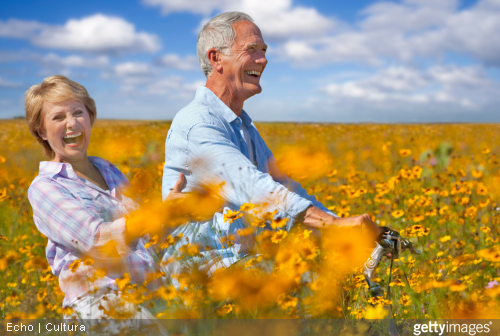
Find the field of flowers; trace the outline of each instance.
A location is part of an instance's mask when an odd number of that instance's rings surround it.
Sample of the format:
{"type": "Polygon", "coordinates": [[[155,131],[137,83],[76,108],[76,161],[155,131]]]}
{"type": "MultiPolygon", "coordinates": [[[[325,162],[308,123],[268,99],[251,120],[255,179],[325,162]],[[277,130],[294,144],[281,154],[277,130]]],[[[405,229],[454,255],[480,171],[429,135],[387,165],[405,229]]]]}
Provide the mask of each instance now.
{"type": "MultiPolygon", "coordinates": [[[[381,225],[389,226],[411,240],[423,254],[417,255],[403,254],[394,262],[390,284],[388,262],[380,267],[376,279],[385,288],[390,287],[394,318],[500,318],[500,202],[500,125],[459,124],[421,125],[350,125],[264,123],[256,125],[275,155],[281,169],[300,183],[330,209],[342,217],[368,213],[381,225]]],[[[360,267],[370,253],[354,234],[327,231],[318,239],[311,231],[299,226],[287,233],[278,229],[285,224],[269,215],[255,216],[258,205],[246,204],[238,211],[225,214],[228,221],[243,215],[253,215],[253,224],[239,235],[254,235],[267,220],[277,231],[264,231],[257,236],[255,246],[258,255],[210,277],[195,271],[176,276],[182,288],[176,288],[168,283],[157,291],[149,293],[142,284],[131,284],[126,275],[116,283],[124,291],[126,300],[149,307],[160,318],[383,318],[387,313],[370,297],[360,267]]],[[[0,123],[0,318],[60,318],[63,313],[61,306],[63,296],[45,258],[46,239],[35,229],[26,190],[37,173],[39,161],[43,160],[41,148],[31,136],[23,120],[5,120],[0,123]]],[[[132,192],[143,201],[149,221],[161,195],[161,179],[164,157],[164,142],[169,126],[168,122],[98,120],[94,126],[89,155],[101,156],[116,164],[133,182],[132,192]]],[[[177,236],[163,239],[153,234],[149,245],[158,250],[183,239],[177,236]]],[[[203,247],[187,244],[177,252],[180,259],[196,256],[203,247]]],[[[197,195],[206,199],[191,200],[192,204],[214,206],[207,195],[197,195]]],[[[231,245],[235,237],[220,237],[226,244],[231,245]]],[[[161,220],[179,223],[166,215],[161,220]]],[[[81,264],[93,262],[89,259],[82,258],[81,264]]]]}

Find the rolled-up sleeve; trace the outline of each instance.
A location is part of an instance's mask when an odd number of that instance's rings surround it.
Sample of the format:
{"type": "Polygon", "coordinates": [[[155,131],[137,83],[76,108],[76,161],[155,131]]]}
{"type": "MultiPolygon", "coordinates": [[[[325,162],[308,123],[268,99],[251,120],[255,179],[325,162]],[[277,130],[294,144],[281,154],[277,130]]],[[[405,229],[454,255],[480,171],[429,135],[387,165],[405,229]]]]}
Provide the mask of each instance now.
{"type": "Polygon", "coordinates": [[[217,182],[224,182],[222,189],[222,197],[228,202],[238,207],[247,202],[265,206],[266,213],[276,211],[276,217],[291,219],[287,224],[289,229],[293,224],[295,218],[312,205],[311,201],[289,190],[283,185],[275,181],[269,174],[259,171],[231,140],[225,125],[215,123],[198,123],[192,126],[187,133],[187,146],[186,151],[190,154],[192,171],[194,180],[209,182],[213,179],[217,182]]]}
{"type": "Polygon", "coordinates": [[[80,200],[59,185],[46,181],[38,181],[29,187],[28,196],[33,209],[34,220],[37,227],[46,237],[56,243],[89,255],[98,254],[101,248],[112,241],[116,242],[116,248],[119,254],[124,254],[131,251],[125,242],[125,218],[120,218],[110,222],[105,222],[94,209],[88,207],[80,200]]]}

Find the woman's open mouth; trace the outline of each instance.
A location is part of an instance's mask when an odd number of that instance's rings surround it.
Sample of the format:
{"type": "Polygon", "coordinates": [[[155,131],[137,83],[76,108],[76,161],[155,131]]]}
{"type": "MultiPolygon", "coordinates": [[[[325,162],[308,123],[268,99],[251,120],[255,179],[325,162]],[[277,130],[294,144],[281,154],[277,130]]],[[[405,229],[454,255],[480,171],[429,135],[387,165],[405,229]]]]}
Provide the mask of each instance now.
{"type": "Polygon", "coordinates": [[[77,132],[79,133],[69,134],[63,137],[63,141],[67,144],[76,144],[80,142],[83,138],[83,132],[77,132]]]}

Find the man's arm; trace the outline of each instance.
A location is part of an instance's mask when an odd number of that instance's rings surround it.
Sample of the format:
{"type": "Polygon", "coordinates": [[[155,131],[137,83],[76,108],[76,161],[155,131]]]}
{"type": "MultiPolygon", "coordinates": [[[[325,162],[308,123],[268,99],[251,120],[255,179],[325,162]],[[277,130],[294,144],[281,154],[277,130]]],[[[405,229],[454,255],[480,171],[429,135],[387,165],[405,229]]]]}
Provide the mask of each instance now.
{"type": "Polygon", "coordinates": [[[233,142],[224,124],[215,122],[211,123],[199,123],[192,126],[187,134],[187,141],[188,147],[186,151],[190,155],[189,166],[192,172],[192,180],[198,182],[202,181],[209,182],[225,182],[222,191],[222,196],[227,203],[231,204],[236,208],[246,203],[252,203],[256,205],[266,205],[264,211],[275,212],[277,217],[290,219],[287,228],[291,227],[296,217],[312,205],[312,202],[292,192],[276,181],[268,174],[261,172],[248,159],[233,142]]]}
{"type": "Polygon", "coordinates": [[[276,163],[276,160],[271,152],[268,148],[268,166],[271,174],[274,180],[284,185],[289,189],[302,197],[307,199],[311,201],[313,206],[335,217],[338,217],[319,202],[314,195],[309,195],[303,187],[300,184],[281,172],[276,163]]]}
{"type": "MultiPolygon", "coordinates": [[[[319,202],[318,202],[314,196],[311,196],[314,200],[309,199],[314,203],[303,213],[303,224],[311,228],[320,229],[328,227],[345,228],[359,228],[361,232],[371,235],[374,239],[379,235],[381,228],[372,221],[370,215],[366,214],[345,218],[340,218],[329,211],[319,202]]],[[[305,194],[305,190],[302,189],[298,183],[290,179],[280,171],[273,156],[269,160],[269,168],[272,175],[276,179],[283,181],[289,181],[297,185],[305,194]]]]}

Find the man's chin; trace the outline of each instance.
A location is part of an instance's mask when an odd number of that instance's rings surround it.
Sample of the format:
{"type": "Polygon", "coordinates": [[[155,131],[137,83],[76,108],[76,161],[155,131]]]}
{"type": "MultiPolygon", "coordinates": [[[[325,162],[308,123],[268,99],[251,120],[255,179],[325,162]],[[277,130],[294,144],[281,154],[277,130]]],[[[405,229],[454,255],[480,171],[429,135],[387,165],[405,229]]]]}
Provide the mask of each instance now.
{"type": "Polygon", "coordinates": [[[258,94],[262,92],[262,88],[260,84],[252,84],[252,86],[248,91],[251,96],[258,94]]]}

